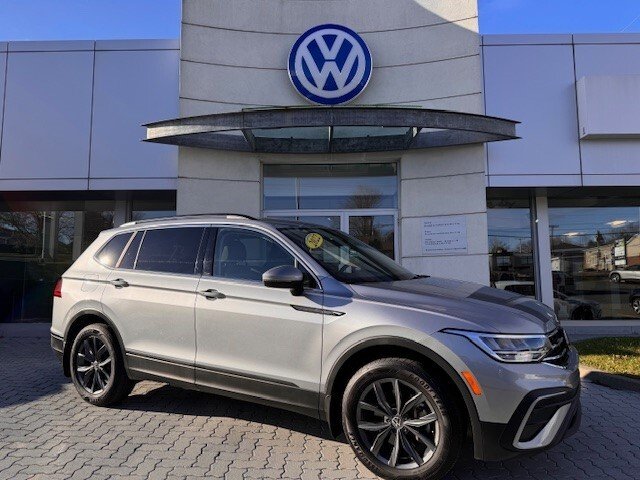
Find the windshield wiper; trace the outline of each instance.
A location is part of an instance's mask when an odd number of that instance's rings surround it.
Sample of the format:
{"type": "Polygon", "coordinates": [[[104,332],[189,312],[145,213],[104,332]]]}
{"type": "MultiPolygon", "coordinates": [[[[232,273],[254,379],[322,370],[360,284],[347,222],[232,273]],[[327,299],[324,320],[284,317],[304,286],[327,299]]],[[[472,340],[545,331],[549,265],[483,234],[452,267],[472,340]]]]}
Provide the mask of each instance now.
{"type": "Polygon", "coordinates": [[[428,275],[421,275],[417,274],[413,276],[412,279],[418,279],[427,278],[430,276],[428,275]]]}

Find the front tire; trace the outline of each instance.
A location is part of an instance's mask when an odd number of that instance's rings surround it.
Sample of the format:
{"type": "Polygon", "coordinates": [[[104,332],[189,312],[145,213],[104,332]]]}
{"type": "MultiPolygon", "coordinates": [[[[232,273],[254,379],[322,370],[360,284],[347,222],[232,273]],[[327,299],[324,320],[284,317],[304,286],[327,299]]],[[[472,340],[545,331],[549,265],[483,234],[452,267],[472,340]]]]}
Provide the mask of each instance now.
{"type": "Polygon", "coordinates": [[[634,311],[637,315],[640,315],[640,298],[634,298],[632,302],[632,307],[634,311]]]}
{"type": "Polygon", "coordinates": [[[610,278],[611,282],[615,283],[619,283],[621,282],[621,278],[620,274],[616,273],[612,273],[610,276],[610,278]]]}
{"type": "Polygon", "coordinates": [[[92,324],[82,329],[75,338],[70,353],[69,364],[71,368],[71,376],[77,391],[84,400],[96,406],[107,406],[118,402],[125,398],[132,390],[134,383],[127,377],[119,347],[111,331],[104,324],[92,324]]]}
{"type": "Polygon", "coordinates": [[[385,479],[410,479],[433,480],[442,478],[454,465],[461,450],[465,432],[461,413],[450,395],[446,395],[443,385],[425,371],[421,364],[415,361],[399,358],[389,358],[373,361],[356,372],[345,389],[342,405],[342,418],[345,434],[357,456],[372,472],[385,479]]]}

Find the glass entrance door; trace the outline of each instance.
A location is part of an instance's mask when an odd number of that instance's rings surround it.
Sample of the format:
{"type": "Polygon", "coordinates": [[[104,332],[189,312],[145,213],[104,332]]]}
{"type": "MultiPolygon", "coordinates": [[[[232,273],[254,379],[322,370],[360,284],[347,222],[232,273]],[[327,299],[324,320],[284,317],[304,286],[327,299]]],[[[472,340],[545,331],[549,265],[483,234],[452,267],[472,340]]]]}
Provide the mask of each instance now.
{"type": "Polygon", "coordinates": [[[355,210],[331,211],[307,211],[303,210],[291,211],[277,211],[265,212],[265,216],[269,218],[279,218],[297,220],[340,230],[351,235],[381,251],[391,258],[396,258],[397,246],[397,214],[396,210],[374,209],[359,209],[355,210]]]}

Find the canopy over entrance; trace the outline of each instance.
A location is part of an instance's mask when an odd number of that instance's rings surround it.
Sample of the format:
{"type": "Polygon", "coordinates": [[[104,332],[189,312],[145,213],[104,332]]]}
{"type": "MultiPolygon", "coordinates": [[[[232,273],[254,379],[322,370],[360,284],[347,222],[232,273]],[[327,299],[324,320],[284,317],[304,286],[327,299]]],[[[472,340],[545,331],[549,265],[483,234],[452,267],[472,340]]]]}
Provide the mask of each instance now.
{"type": "Polygon", "coordinates": [[[453,146],[516,139],[516,121],[474,114],[416,108],[388,107],[291,107],[285,108],[251,109],[235,112],[180,118],[146,124],[148,142],[214,149],[261,153],[343,153],[388,151],[453,146]]]}

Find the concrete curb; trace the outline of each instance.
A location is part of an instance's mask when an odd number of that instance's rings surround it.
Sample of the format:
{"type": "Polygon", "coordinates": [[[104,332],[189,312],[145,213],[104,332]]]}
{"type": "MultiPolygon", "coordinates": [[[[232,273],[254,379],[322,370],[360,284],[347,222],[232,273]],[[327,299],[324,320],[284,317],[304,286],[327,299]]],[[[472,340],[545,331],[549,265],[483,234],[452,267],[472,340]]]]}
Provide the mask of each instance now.
{"type": "Polygon", "coordinates": [[[604,372],[599,370],[584,366],[580,366],[580,375],[582,380],[584,380],[618,390],[624,390],[640,392],[640,379],[636,379],[621,375],[604,372]]]}

